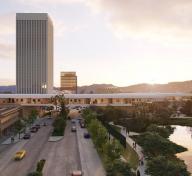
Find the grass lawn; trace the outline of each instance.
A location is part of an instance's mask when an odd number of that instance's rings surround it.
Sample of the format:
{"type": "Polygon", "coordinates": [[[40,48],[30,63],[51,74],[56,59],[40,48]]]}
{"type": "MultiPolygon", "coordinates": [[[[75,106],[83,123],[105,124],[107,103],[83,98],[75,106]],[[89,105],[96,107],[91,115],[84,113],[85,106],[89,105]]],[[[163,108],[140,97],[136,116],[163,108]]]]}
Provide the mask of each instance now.
{"type": "Polygon", "coordinates": [[[130,167],[134,169],[135,171],[139,163],[139,159],[137,153],[133,150],[129,144],[127,144],[127,147],[123,154],[123,157],[127,160],[130,165],[130,167]]]}

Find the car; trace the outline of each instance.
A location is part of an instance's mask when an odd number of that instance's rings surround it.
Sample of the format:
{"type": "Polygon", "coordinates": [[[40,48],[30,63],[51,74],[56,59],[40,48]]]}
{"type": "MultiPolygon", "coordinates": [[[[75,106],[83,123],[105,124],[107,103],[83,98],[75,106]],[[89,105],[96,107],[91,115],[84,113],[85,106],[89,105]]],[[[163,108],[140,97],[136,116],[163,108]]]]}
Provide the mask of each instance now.
{"type": "Polygon", "coordinates": [[[76,132],[76,127],[74,126],[72,126],[71,130],[72,132],[76,132]]]}
{"type": "Polygon", "coordinates": [[[71,174],[71,176],[83,176],[83,172],[79,170],[75,171],[74,170],[71,174]]]}
{"type": "Polygon", "coordinates": [[[85,128],[85,123],[83,122],[80,123],[81,128],[85,128]]]}
{"type": "Polygon", "coordinates": [[[16,153],[14,157],[15,160],[20,160],[24,158],[26,154],[26,150],[21,150],[17,152],[16,153]]]}
{"type": "Polygon", "coordinates": [[[36,126],[32,126],[34,127],[31,127],[30,132],[35,133],[39,130],[38,129],[36,126]]]}
{"type": "Polygon", "coordinates": [[[84,134],[84,138],[88,139],[92,136],[87,132],[85,132],[84,134]]]}
{"type": "Polygon", "coordinates": [[[76,122],[75,118],[74,120],[73,118],[71,121],[72,124],[75,124],[76,122]]]}
{"type": "Polygon", "coordinates": [[[25,133],[23,137],[23,139],[30,139],[31,135],[30,133],[25,133]]]}
{"type": "Polygon", "coordinates": [[[38,129],[40,129],[40,124],[36,124],[35,127],[38,129]]]}

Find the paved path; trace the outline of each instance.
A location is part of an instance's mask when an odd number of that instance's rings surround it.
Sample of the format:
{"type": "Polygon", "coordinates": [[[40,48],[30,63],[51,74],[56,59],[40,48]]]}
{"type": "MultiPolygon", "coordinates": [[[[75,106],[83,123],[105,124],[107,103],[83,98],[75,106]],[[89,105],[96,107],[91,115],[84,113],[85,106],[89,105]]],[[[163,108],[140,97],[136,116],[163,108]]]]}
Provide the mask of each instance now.
{"type": "Polygon", "coordinates": [[[97,152],[91,139],[85,139],[84,136],[84,132],[87,132],[87,129],[84,129],[79,126],[79,124],[77,124],[77,133],[79,149],[81,162],[83,173],[84,171],[84,176],[105,176],[106,174],[104,169],[100,158],[97,152]]]}
{"type": "Polygon", "coordinates": [[[131,148],[135,150],[140,160],[142,159],[143,161],[143,165],[139,165],[137,169],[140,172],[141,176],[147,176],[147,174],[145,174],[146,166],[147,161],[145,160],[144,155],[142,151],[143,151],[141,147],[137,144],[136,145],[136,150],[133,146],[134,141],[135,142],[130,136],[135,135],[140,135],[137,133],[133,132],[129,132],[129,135],[126,134],[126,129],[125,131],[122,127],[121,131],[121,135],[122,134],[126,137],[126,141],[131,147],[131,148]]]}

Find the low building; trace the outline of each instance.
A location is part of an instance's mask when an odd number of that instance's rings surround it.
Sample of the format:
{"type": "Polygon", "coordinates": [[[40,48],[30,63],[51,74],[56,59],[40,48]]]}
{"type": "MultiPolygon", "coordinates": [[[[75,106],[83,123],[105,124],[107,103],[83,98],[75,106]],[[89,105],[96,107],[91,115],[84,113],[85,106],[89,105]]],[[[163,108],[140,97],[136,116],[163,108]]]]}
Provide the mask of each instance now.
{"type": "Polygon", "coordinates": [[[4,136],[9,134],[11,132],[12,128],[15,123],[16,122],[18,121],[21,114],[20,115],[21,111],[21,110],[20,106],[7,106],[9,107],[4,106],[6,107],[1,107],[0,110],[0,136],[4,136]]]}
{"type": "Polygon", "coordinates": [[[66,93],[77,93],[77,79],[76,72],[61,72],[60,81],[60,90],[66,93]]]}

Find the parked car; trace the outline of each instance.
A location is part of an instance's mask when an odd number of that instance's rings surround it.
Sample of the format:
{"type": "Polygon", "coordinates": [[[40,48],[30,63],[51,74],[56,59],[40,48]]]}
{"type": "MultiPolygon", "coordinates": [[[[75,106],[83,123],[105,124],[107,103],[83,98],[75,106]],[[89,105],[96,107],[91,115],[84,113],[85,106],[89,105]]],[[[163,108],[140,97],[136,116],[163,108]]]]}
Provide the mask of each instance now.
{"type": "Polygon", "coordinates": [[[40,124],[36,124],[35,127],[38,129],[40,129],[40,124]]]}
{"type": "Polygon", "coordinates": [[[85,132],[84,134],[84,138],[88,139],[92,136],[87,132],[85,132]]]}
{"type": "Polygon", "coordinates": [[[23,137],[23,139],[30,139],[31,138],[31,134],[29,133],[25,133],[23,137]]]}
{"type": "Polygon", "coordinates": [[[21,150],[17,152],[14,157],[15,160],[20,160],[24,158],[26,154],[26,151],[25,150],[21,150]]]}
{"type": "Polygon", "coordinates": [[[78,170],[77,171],[73,171],[71,175],[72,176],[83,176],[83,172],[78,170]]]}
{"type": "Polygon", "coordinates": [[[36,126],[32,126],[34,127],[31,127],[30,132],[35,133],[39,130],[38,129],[36,126]]]}
{"type": "Polygon", "coordinates": [[[74,126],[72,126],[71,130],[72,132],[76,132],[76,127],[74,126]]]}

